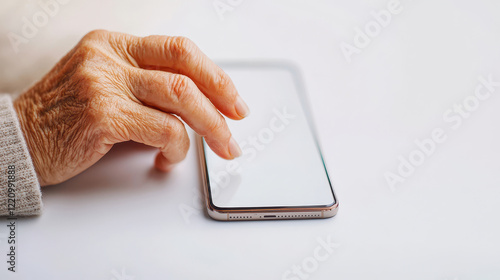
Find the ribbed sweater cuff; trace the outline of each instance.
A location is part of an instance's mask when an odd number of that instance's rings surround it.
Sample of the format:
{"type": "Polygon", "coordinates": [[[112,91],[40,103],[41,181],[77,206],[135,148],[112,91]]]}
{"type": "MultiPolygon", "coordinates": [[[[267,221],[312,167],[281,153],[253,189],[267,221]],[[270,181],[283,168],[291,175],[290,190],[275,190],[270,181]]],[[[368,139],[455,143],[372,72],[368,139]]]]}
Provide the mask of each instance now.
{"type": "Polygon", "coordinates": [[[42,207],[41,192],[37,177],[24,137],[10,96],[0,94],[0,216],[21,216],[36,215],[40,214],[42,207]]]}

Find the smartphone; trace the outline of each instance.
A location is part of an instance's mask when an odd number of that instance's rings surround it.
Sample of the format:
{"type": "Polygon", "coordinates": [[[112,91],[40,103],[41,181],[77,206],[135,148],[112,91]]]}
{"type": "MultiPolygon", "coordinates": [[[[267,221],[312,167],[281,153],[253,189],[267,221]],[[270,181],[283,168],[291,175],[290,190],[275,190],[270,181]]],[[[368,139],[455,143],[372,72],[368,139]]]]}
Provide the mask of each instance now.
{"type": "Polygon", "coordinates": [[[198,136],[198,142],[207,211],[211,218],[225,221],[248,220],[303,219],[332,218],[338,211],[338,201],[334,193],[311,120],[300,75],[295,67],[286,63],[254,63],[224,63],[219,66],[230,76],[237,88],[239,93],[248,105],[251,112],[245,119],[238,121],[226,119],[233,136],[239,144],[243,152],[242,156],[233,160],[225,160],[217,156],[208,146],[203,138],[198,136]]]}

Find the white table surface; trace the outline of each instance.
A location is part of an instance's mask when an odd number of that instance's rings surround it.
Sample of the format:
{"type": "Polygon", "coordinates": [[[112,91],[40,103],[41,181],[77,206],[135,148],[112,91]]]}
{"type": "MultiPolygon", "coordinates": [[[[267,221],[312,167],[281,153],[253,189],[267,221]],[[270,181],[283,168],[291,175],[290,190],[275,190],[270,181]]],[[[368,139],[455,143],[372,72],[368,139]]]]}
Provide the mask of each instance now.
{"type": "MultiPolygon", "coordinates": [[[[6,0],[0,4],[0,91],[18,92],[39,78],[90,29],[101,28],[141,35],[154,34],[183,35],[192,39],[212,58],[218,60],[289,60],[301,67],[326,161],[340,202],[340,209],[336,218],[323,220],[241,222],[216,222],[205,215],[200,198],[200,175],[196,148],[192,146],[186,159],[171,174],[163,175],[151,169],[156,150],[133,144],[118,144],[106,157],[84,173],[60,185],[43,188],[44,213],[40,217],[18,220],[17,273],[9,272],[5,261],[0,261],[0,279],[406,279],[500,279],[500,178],[499,174],[500,136],[500,87],[479,105],[457,129],[443,119],[443,114],[473,94],[481,76],[500,81],[500,1],[401,1],[402,12],[391,17],[391,22],[348,62],[340,49],[342,42],[352,44],[357,28],[364,29],[373,19],[371,12],[386,9],[388,1],[229,1],[236,6],[220,18],[213,7],[214,1],[69,1],[15,54],[7,37],[8,31],[20,34],[24,17],[28,18],[41,9],[35,1],[6,0]],[[407,158],[417,147],[413,141],[430,137],[433,129],[442,129],[448,138],[404,181],[391,189],[383,176],[387,172],[397,172],[399,155],[407,158]],[[318,239],[331,241],[335,245],[322,261],[315,260],[315,254],[322,243],[318,239]],[[302,275],[285,274],[295,265],[303,271],[302,275]]],[[[0,260],[5,260],[7,252],[7,220],[0,219],[0,260]]]]}

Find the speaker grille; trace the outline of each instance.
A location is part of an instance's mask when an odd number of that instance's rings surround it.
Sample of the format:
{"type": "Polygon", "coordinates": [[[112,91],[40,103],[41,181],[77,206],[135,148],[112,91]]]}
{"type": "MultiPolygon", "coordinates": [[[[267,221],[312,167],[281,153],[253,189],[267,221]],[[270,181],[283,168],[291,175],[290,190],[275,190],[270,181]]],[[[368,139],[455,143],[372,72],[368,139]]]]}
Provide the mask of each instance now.
{"type": "Polygon", "coordinates": [[[322,212],[300,213],[287,212],[285,213],[263,213],[229,214],[228,220],[266,220],[287,219],[307,219],[322,218],[322,212]]]}

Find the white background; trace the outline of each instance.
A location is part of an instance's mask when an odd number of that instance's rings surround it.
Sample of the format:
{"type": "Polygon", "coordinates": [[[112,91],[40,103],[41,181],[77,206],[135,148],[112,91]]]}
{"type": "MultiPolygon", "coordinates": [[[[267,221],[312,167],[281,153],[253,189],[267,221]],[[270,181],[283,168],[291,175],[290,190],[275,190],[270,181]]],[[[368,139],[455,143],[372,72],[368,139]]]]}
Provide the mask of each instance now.
{"type": "MultiPolygon", "coordinates": [[[[167,176],[150,169],[156,152],[138,145],[120,145],[88,171],[63,184],[43,189],[45,208],[43,216],[18,221],[18,273],[8,273],[6,263],[0,261],[0,279],[281,279],[295,265],[308,267],[307,279],[496,279],[500,276],[500,227],[499,124],[500,86],[455,130],[442,114],[474,93],[479,77],[491,75],[493,80],[500,81],[500,3],[496,1],[401,1],[402,11],[348,62],[340,49],[341,42],[352,44],[357,28],[362,29],[374,19],[371,13],[386,9],[388,1],[244,1],[219,17],[211,1],[70,1],[15,53],[7,37],[9,31],[20,35],[24,17],[30,18],[41,9],[36,1],[2,0],[0,12],[0,91],[18,93],[38,79],[90,29],[102,28],[140,35],[159,34],[188,36],[211,58],[218,60],[286,59],[295,62],[302,70],[320,140],[340,204],[339,215],[329,220],[243,222],[224,223],[211,220],[201,211],[199,170],[195,146],[191,148],[186,160],[167,176]],[[434,128],[443,128],[447,137],[413,174],[391,189],[384,178],[385,172],[397,172],[400,156],[406,157],[417,148],[414,140],[428,138],[434,128]],[[327,259],[312,267],[315,249],[321,244],[317,238],[334,242],[336,247],[327,259]]],[[[6,255],[7,222],[3,219],[0,231],[0,254],[6,255]]]]}

